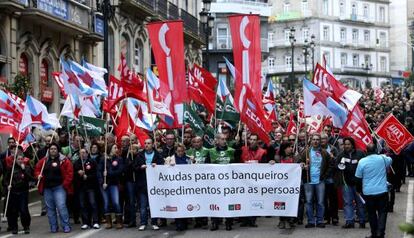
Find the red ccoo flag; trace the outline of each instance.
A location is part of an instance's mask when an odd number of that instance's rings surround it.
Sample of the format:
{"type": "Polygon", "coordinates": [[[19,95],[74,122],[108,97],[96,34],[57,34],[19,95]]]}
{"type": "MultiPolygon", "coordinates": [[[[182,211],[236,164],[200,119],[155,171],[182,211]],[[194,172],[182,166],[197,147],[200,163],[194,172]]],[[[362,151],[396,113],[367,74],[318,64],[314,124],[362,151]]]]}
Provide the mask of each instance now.
{"type": "Polygon", "coordinates": [[[340,135],[346,137],[350,137],[354,139],[356,144],[356,148],[363,150],[366,150],[366,146],[371,143],[373,143],[373,141],[368,124],[365,119],[365,117],[359,106],[357,106],[359,105],[355,106],[352,112],[348,114],[348,118],[341,131],[340,130],[340,135]]]}
{"type": "Polygon", "coordinates": [[[382,138],[383,138],[391,149],[398,155],[405,146],[414,140],[414,137],[410,133],[398,120],[393,114],[389,114],[378,127],[375,132],[382,138]]]}
{"type": "Polygon", "coordinates": [[[290,118],[289,123],[286,130],[287,137],[288,136],[292,135],[296,135],[298,130],[296,129],[298,129],[296,124],[294,120],[294,116],[292,112],[290,115],[290,118]]]}

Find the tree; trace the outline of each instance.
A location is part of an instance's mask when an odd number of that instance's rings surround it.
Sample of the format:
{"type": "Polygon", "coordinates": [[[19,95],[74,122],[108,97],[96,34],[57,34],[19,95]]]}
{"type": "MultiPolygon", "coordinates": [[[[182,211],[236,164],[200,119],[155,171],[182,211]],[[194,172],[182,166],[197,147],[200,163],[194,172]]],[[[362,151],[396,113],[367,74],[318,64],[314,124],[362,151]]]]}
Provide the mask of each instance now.
{"type": "Polygon", "coordinates": [[[31,82],[29,77],[20,73],[18,73],[15,78],[14,77],[13,83],[4,84],[0,85],[0,86],[8,91],[25,100],[27,93],[31,92],[32,88],[31,82]]]}

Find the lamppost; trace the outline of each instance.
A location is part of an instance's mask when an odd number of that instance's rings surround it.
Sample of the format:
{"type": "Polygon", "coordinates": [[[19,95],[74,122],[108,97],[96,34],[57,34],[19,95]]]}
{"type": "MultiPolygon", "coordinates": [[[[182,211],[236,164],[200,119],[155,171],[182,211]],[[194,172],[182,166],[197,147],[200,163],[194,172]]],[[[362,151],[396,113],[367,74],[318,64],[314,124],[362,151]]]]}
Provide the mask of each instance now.
{"type": "Polygon", "coordinates": [[[211,14],[210,12],[211,4],[211,0],[203,0],[203,8],[201,12],[199,13],[200,15],[200,20],[203,25],[203,30],[205,34],[205,55],[204,68],[208,70],[209,70],[209,37],[211,34],[212,30],[214,26],[214,18],[211,14]]]}
{"type": "Polygon", "coordinates": [[[290,90],[294,91],[293,90],[295,76],[294,73],[294,49],[296,40],[295,37],[295,28],[293,27],[291,27],[289,35],[289,39],[291,46],[291,77],[289,85],[290,90]]]}
{"type": "Polygon", "coordinates": [[[307,63],[308,63],[307,59],[310,53],[309,50],[310,46],[308,41],[309,40],[305,39],[303,49],[302,49],[304,57],[305,69],[305,76],[307,79],[307,63]]]}
{"type": "MultiPolygon", "coordinates": [[[[367,89],[367,85],[369,80],[369,72],[372,68],[373,64],[369,64],[369,62],[364,63],[366,64],[362,63],[362,65],[361,63],[362,69],[366,71],[366,76],[367,74],[366,79],[365,86],[367,89]]],[[[362,85],[360,84],[361,89],[362,89],[362,85]]]]}
{"type": "MultiPolygon", "coordinates": [[[[102,0],[102,4],[101,5],[99,0],[96,0],[96,2],[97,10],[103,14],[104,28],[104,68],[109,69],[109,33],[108,29],[109,21],[114,15],[115,10],[114,6],[111,5],[110,0],[102,0]]],[[[108,83],[109,79],[109,73],[108,73],[104,75],[106,83],[108,83]]]]}
{"type": "Polygon", "coordinates": [[[315,35],[312,34],[311,37],[310,47],[312,52],[312,71],[314,70],[315,66],[315,61],[314,63],[315,55],[315,35]]]}

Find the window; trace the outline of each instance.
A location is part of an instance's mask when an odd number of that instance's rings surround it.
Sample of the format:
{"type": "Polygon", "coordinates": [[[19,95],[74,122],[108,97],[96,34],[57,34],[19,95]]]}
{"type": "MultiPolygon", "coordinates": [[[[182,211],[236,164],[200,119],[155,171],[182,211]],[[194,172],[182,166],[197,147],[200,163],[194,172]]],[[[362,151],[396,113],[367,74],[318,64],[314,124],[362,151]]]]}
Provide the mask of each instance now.
{"type": "Polygon", "coordinates": [[[326,64],[329,65],[330,65],[330,52],[325,51],[324,53],[323,51],[323,56],[326,61],[326,64]]]}
{"type": "Polygon", "coordinates": [[[385,22],[385,9],[384,7],[380,7],[379,10],[379,21],[383,23],[385,22]]]}
{"type": "Polygon", "coordinates": [[[126,60],[128,66],[129,64],[130,66],[130,57],[129,42],[129,38],[126,34],[122,34],[121,37],[120,46],[121,52],[124,56],[126,60]]]}
{"type": "Polygon", "coordinates": [[[323,7],[322,5],[323,13],[324,15],[328,15],[329,13],[329,1],[327,0],[323,0],[323,7]]]}
{"type": "Polygon", "coordinates": [[[346,43],[346,28],[341,28],[340,33],[340,39],[341,43],[346,43]]]}
{"type": "Polygon", "coordinates": [[[351,8],[351,14],[354,16],[358,15],[357,14],[357,4],[356,3],[352,3],[351,8]]]}
{"type": "Polygon", "coordinates": [[[369,43],[370,41],[370,31],[369,30],[365,30],[364,33],[364,41],[365,43],[369,43]]]}
{"type": "Polygon", "coordinates": [[[285,38],[285,42],[289,43],[290,30],[289,29],[285,29],[284,34],[285,38]]]}
{"type": "Polygon", "coordinates": [[[41,87],[51,87],[52,85],[51,80],[49,80],[50,76],[49,78],[50,73],[49,64],[47,60],[46,59],[42,59],[40,67],[40,83],[41,87]]]}
{"type": "Polygon", "coordinates": [[[353,29],[352,32],[352,40],[355,45],[356,43],[357,45],[359,36],[358,32],[358,29],[353,29]]]}
{"type": "Polygon", "coordinates": [[[28,76],[27,75],[29,74],[28,70],[29,72],[28,65],[29,67],[28,59],[27,55],[24,53],[23,52],[20,56],[19,63],[19,69],[18,69],[20,74],[28,76]]]}
{"type": "Polygon", "coordinates": [[[228,33],[228,29],[226,25],[222,25],[217,27],[217,48],[220,49],[228,49],[230,48],[229,41],[228,33]]]}
{"type": "Polygon", "coordinates": [[[329,37],[330,39],[329,34],[329,26],[324,26],[323,29],[323,40],[325,41],[329,41],[329,37]]]}
{"type": "Polygon", "coordinates": [[[385,32],[380,32],[380,42],[379,42],[381,47],[386,47],[387,43],[386,45],[387,41],[387,37],[385,32]]]}
{"type": "Polygon", "coordinates": [[[341,53],[341,66],[346,66],[347,64],[347,53],[341,53]]]}
{"type": "Polygon", "coordinates": [[[285,56],[285,63],[286,67],[291,67],[292,63],[292,57],[290,56],[285,56]]]}
{"type": "Polygon", "coordinates": [[[268,38],[269,46],[273,46],[274,44],[274,33],[272,32],[268,32],[268,38]]]}
{"type": "Polygon", "coordinates": [[[341,1],[339,4],[339,10],[340,16],[345,16],[345,5],[344,1],[341,1]]]}
{"type": "Polygon", "coordinates": [[[363,17],[366,19],[370,18],[369,17],[369,5],[365,4],[363,8],[363,17]]]}
{"type": "Polygon", "coordinates": [[[136,72],[144,73],[143,66],[143,45],[140,40],[136,40],[134,48],[134,68],[136,72]]]}
{"type": "Polygon", "coordinates": [[[285,2],[283,6],[283,11],[284,13],[288,13],[290,8],[290,3],[289,2],[285,2]]]}
{"type": "Polygon", "coordinates": [[[359,62],[359,55],[357,54],[353,54],[353,67],[360,67],[359,62]]]}
{"type": "Polygon", "coordinates": [[[387,72],[387,58],[383,56],[381,57],[380,58],[380,71],[383,72],[387,72]]]}
{"type": "Polygon", "coordinates": [[[275,66],[275,58],[273,57],[269,57],[268,60],[268,67],[270,68],[274,68],[275,66]]]}
{"type": "Polygon", "coordinates": [[[308,0],[303,0],[301,3],[301,10],[303,15],[307,14],[308,12],[308,0]]]}
{"type": "Polygon", "coordinates": [[[307,40],[305,39],[309,40],[309,28],[304,28],[303,27],[302,32],[303,41],[307,40]]]}
{"type": "Polygon", "coordinates": [[[370,67],[371,62],[371,58],[370,55],[365,55],[364,58],[364,65],[368,67],[370,67]]]}

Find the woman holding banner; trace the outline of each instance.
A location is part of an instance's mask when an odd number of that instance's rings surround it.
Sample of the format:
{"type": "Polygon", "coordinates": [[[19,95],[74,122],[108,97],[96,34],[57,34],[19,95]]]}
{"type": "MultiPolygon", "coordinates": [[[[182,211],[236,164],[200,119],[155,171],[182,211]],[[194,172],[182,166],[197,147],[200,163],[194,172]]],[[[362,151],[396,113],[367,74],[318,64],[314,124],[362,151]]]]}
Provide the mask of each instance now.
{"type": "Polygon", "coordinates": [[[120,177],[123,171],[123,165],[122,158],[118,156],[119,154],[118,148],[116,144],[111,146],[110,154],[104,159],[100,161],[98,172],[98,179],[104,203],[104,214],[106,218],[106,229],[112,229],[112,218],[111,213],[109,207],[109,203],[111,202],[116,216],[117,224],[116,229],[123,229],[122,212],[119,201],[119,191],[118,187],[120,182],[120,177]]]}
{"type": "Polygon", "coordinates": [[[53,142],[49,145],[49,155],[38,162],[35,168],[35,175],[40,181],[38,188],[39,192],[44,195],[51,232],[55,234],[58,230],[57,214],[56,209],[60,217],[62,227],[64,232],[67,233],[71,232],[71,227],[69,221],[69,215],[66,203],[67,194],[73,194],[73,188],[72,184],[73,176],[73,168],[69,159],[61,154],[59,145],[53,142]]]}

